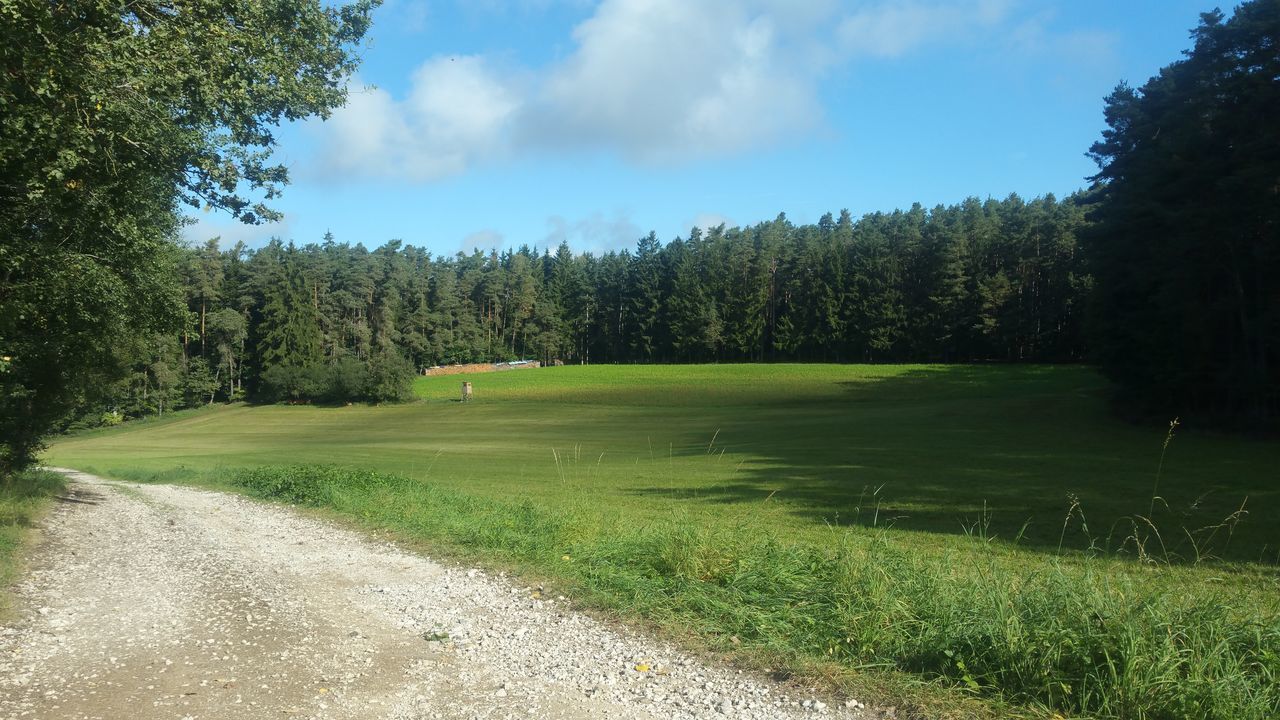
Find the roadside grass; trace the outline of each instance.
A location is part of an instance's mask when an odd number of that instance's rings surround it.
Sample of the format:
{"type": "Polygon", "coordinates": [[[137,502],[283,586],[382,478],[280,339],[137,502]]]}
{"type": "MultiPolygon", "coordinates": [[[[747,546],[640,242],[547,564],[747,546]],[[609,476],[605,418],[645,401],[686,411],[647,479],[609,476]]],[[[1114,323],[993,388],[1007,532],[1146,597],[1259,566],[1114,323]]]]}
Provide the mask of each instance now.
{"type": "Polygon", "coordinates": [[[1277,712],[1280,515],[1280,444],[1198,432],[1188,417],[1170,441],[1164,429],[1123,424],[1106,414],[1102,380],[1080,367],[788,366],[784,365],[556,368],[419,379],[420,402],[395,407],[214,407],[58,440],[49,461],[121,478],[205,483],[229,478],[265,497],[324,505],[373,527],[572,583],[590,603],[649,621],[769,667],[833,676],[850,688],[878,684],[888,697],[906,688],[932,713],[957,696],[996,699],[988,715],[1068,713],[1109,717],[1273,717],[1277,712]],[[250,470],[295,463],[340,465],[357,470],[270,469],[257,486],[250,470]],[[280,473],[295,478],[300,492],[269,486],[280,473]],[[461,380],[474,382],[475,400],[456,402],[461,380]],[[931,678],[938,691],[915,688],[911,678],[931,678]],[[366,470],[383,479],[358,481],[366,470]]]}
{"type": "MultiPolygon", "coordinates": [[[[652,622],[673,633],[695,633],[705,645],[785,669],[871,671],[882,694],[902,689],[883,679],[886,671],[908,672],[942,683],[952,694],[908,690],[919,712],[931,716],[958,714],[1000,716],[1064,714],[1116,718],[1272,718],[1280,707],[1280,604],[1274,586],[1253,588],[1214,581],[1204,569],[1076,555],[1048,559],[1025,553],[985,552],[988,542],[975,534],[958,540],[940,554],[919,548],[905,535],[883,528],[834,528],[823,545],[793,542],[766,529],[707,527],[677,519],[641,523],[621,513],[606,517],[576,508],[546,509],[535,504],[476,497],[397,475],[329,466],[276,466],[217,473],[123,473],[128,479],[200,482],[207,477],[260,498],[331,510],[371,527],[555,578],[570,584],[589,604],[652,622]],[[985,708],[954,700],[965,694],[998,701],[985,708]]],[[[862,692],[868,684],[847,672],[835,675],[837,686],[862,692]]]]}
{"type": "Polygon", "coordinates": [[[12,610],[12,600],[7,590],[17,577],[21,561],[21,551],[26,544],[31,530],[35,524],[49,509],[55,496],[65,489],[64,477],[56,473],[38,470],[20,473],[13,477],[0,479],[0,621],[7,620],[12,610]]]}

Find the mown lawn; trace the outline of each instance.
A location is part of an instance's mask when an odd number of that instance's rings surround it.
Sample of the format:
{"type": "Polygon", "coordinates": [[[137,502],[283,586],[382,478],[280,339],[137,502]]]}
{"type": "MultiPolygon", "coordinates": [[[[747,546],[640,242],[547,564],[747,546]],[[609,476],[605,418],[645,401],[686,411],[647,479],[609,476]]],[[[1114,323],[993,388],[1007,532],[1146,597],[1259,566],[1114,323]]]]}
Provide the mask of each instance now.
{"type": "MultiPolygon", "coordinates": [[[[1118,548],[1134,533],[1134,516],[1148,516],[1166,429],[1133,426],[1106,416],[1102,380],[1086,368],[784,365],[566,367],[420,379],[415,389],[426,402],[384,407],[241,406],[206,410],[58,441],[47,456],[51,463],[111,470],[230,467],[299,462],[341,464],[388,471],[493,498],[525,497],[552,507],[572,505],[646,518],[677,516],[728,527],[756,524],[799,539],[819,539],[834,526],[856,523],[939,534],[979,532],[1035,550],[1118,548]],[[475,400],[456,403],[462,379],[474,383],[475,400]],[[1073,498],[1080,504],[1062,536],[1073,498]]],[[[1220,523],[1243,505],[1247,513],[1230,534],[1198,534],[1202,550],[1232,559],[1275,562],[1280,556],[1280,443],[1197,433],[1194,418],[1184,418],[1166,453],[1152,520],[1162,533],[1165,552],[1189,560],[1197,554],[1186,534],[1220,523]]]]}
{"type": "Polygon", "coordinates": [[[1165,428],[1127,425],[1106,414],[1103,380],[1080,367],[732,365],[549,368],[418,380],[420,402],[386,407],[223,406],[61,439],[48,451],[48,462],[131,479],[225,484],[266,498],[313,505],[411,540],[562,581],[588,601],[764,666],[825,676],[865,697],[903,698],[942,715],[1269,718],[1280,712],[1280,574],[1277,569],[1280,443],[1207,433],[1187,417],[1170,441],[1165,428]],[[474,401],[457,402],[463,379],[474,384],[474,401]]]}

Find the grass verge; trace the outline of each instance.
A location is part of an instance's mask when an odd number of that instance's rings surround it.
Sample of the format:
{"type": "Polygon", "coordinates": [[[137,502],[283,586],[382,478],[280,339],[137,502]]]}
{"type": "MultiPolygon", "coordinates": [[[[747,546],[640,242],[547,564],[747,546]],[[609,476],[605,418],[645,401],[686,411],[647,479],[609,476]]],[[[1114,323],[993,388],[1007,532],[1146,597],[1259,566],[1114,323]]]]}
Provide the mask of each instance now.
{"type": "MultiPolygon", "coordinates": [[[[328,466],[286,466],[229,471],[222,481],[260,498],[328,509],[364,523],[557,578],[581,590],[586,601],[678,631],[694,631],[708,646],[740,652],[780,668],[909,673],[963,694],[995,701],[1002,714],[1066,715],[1111,718],[1274,718],[1280,711],[1280,605],[1273,581],[1254,588],[1186,581],[1188,568],[1077,555],[1023,562],[1016,551],[928,550],[885,528],[833,528],[826,542],[792,541],[754,525],[704,527],[678,518],[646,520],[561,508],[553,512],[533,503],[481,498],[398,475],[328,466]]],[[[131,479],[192,480],[193,472],[131,473],[131,479]]]]}
{"type": "Polygon", "coordinates": [[[62,475],[48,471],[35,470],[17,474],[12,477],[0,480],[0,621],[7,619],[12,610],[12,601],[7,590],[16,577],[20,567],[21,551],[29,539],[30,531],[36,522],[50,507],[52,498],[64,490],[66,484],[62,475]]]}

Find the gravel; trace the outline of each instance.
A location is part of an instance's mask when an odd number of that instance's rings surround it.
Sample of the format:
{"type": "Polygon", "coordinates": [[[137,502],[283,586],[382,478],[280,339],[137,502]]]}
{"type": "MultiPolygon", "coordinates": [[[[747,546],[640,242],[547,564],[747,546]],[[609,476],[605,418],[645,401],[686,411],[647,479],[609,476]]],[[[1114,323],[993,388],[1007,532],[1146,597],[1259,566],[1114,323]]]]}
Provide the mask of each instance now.
{"type": "Polygon", "coordinates": [[[42,546],[17,588],[19,620],[0,629],[0,718],[110,718],[194,720],[201,718],[367,718],[406,719],[595,718],[881,718],[894,714],[851,699],[838,700],[692,656],[664,642],[610,626],[569,608],[566,599],[476,568],[452,567],[290,510],[225,494],[172,486],[117,483],[65,470],[73,481],[66,497],[45,524],[42,546]]]}

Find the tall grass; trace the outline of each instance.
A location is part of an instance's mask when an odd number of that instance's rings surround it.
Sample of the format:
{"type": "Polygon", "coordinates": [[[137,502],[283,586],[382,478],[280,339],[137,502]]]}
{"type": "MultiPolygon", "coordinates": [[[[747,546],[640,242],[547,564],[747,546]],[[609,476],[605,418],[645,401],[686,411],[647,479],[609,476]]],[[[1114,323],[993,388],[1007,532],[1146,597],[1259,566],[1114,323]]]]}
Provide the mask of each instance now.
{"type": "Polygon", "coordinates": [[[481,556],[505,560],[576,584],[590,600],[663,623],[698,629],[708,641],[795,662],[829,661],[851,668],[882,668],[910,672],[981,695],[1056,712],[1110,718],[1180,718],[1265,719],[1280,715],[1280,604],[1274,593],[1223,592],[1209,584],[1184,584],[1178,567],[1076,555],[1020,563],[1007,554],[923,549],[901,534],[876,527],[833,530],[828,543],[790,542],[757,527],[703,528],[680,520],[637,522],[568,510],[549,512],[534,504],[482,499],[396,475],[335,467],[291,466],[232,471],[230,484],[262,498],[331,509],[370,524],[481,556]]]}

